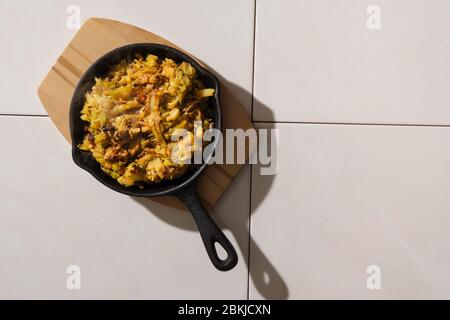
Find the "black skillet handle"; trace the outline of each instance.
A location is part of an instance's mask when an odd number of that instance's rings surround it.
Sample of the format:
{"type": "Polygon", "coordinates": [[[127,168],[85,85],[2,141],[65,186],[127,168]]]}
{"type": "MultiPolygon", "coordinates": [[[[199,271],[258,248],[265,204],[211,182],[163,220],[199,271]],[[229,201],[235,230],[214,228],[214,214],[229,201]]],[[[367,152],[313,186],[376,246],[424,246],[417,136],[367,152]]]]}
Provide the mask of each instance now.
{"type": "Polygon", "coordinates": [[[235,267],[238,261],[238,256],[233,246],[221,230],[212,219],[204,208],[199,199],[196,192],[195,184],[193,184],[176,193],[176,197],[184,203],[192,215],[197,225],[205,247],[210,259],[216,268],[221,271],[228,271],[235,267]],[[216,241],[226,251],[227,257],[222,260],[218,255],[215,245],[216,241]]]}

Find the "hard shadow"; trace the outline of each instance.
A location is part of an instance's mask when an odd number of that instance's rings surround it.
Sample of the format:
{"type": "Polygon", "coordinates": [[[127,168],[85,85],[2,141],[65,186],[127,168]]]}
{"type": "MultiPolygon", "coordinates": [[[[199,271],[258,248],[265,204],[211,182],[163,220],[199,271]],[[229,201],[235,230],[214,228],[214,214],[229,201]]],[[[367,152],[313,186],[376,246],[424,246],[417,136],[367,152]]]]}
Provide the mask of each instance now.
{"type": "MultiPolygon", "coordinates": [[[[259,165],[252,165],[251,172],[251,183],[257,192],[250,192],[251,196],[250,211],[247,219],[248,223],[243,223],[242,216],[237,216],[235,212],[239,214],[239,210],[232,212],[216,212],[215,208],[208,211],[220,228],[229,230],[237,241],[237,245],[243,256],[248,269],[250,278],[254,286],[261,296],[267,299],[287,299],[289,296],[289,291],[287,285],[280,274],[250,234],[249,223],[257,211],[258,208],[269,192],[276,175],[260,175],[259,165]]],[[[180,229],[198,232],[197,228],[193,219],[186,211],[175,209],[167,210],[167,207],[163,209],[164,205],[145,198],[132,198],[145,207],[153,214],[160,219],[165,222],[180,229]]],[[[252,101],[252,94],[240,87],[228,81],[216,73],[211,67],[207,68],[217,75],[221,83],[222,93],[222,109],[226,108],[227,103],[234,101],[238,101],[242,104],[247,104],[252,101]]],[[[268,128],[273,128],[273,116],[271,109],[258,101],[254,101],[253,105],[259,108],[265,108],[264,115],[272,115],[272,117],[266,118],[268,122],[260,125],[261,127],[268,128]]],[[[223,207],[223,201],[227,201],[226,193],[216,205],[216,209],[223,207]]],[[[242,169],[241,171],[228,188],[232,189],[242,173],[242,169]]],[[[199,246],[201,241],[199,236],[199,246]]],[[[230,189],[224,193],[230,192],[230,189]]]]}

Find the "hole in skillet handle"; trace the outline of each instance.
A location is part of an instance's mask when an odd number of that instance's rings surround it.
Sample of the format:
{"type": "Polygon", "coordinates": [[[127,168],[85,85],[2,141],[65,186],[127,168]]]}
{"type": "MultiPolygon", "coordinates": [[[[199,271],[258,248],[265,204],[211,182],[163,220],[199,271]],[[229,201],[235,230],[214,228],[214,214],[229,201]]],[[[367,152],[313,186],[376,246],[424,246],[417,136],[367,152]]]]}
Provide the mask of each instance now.
{"type": "Polygon", "coordinates": [[[212,219],[199,200],[196,190],[196,184],[193,183],[178,191],[174,195],[184,203],[192,215],[196,223],[208,255],[211,261],[216,268],[221,271],[228,271],[234,268],[238,261],[238,256],[232,244],[212,219]],[[216,246],[217,244],[221,246],[227,255],[225,259],[221,259],[217,251],[216,246]]]}
{"type": "Polygon", "coordinates": [[[220,259],[223,260],[225,260],[226,259],[228,255],[224,248],[218,242],[214,242],[214,246],[220,259]]]}

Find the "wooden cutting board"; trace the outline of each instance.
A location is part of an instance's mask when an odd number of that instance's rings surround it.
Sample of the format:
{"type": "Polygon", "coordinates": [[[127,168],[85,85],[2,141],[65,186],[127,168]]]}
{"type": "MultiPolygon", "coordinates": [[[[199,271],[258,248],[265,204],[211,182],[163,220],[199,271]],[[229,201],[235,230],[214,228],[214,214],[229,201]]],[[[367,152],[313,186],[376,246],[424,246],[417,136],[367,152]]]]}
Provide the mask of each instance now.
{"type": "MultiPolygon", "coordinates": [[[[99,18],[92,18],[86,21],[58,59],[47,75],[38,89],[38,95],[48,114],[59,130],[70,143],[69,120],[69,109],[72,96],[76,85],[87,68],[102,55],[113,49],[127,44],[144,42],[164,44],[178,49],[189,54],[172,43],[148,31],[121,22],[99,18]]],[[[213,207],[223,193],[237,174],[242,165],[221,165],[217,164],[208,167],[199,179],[198,192],[203,203],[209,208],[213,207]]],[[[224,128],[240,128],[245,129],[252,128],[252,124],[244,108],[234,96],[222,84],[221,91],[221,97],[224,128]]],[[[185,207],[173,197],[150,198],[160,203],[177,208],[185,207]]]]}

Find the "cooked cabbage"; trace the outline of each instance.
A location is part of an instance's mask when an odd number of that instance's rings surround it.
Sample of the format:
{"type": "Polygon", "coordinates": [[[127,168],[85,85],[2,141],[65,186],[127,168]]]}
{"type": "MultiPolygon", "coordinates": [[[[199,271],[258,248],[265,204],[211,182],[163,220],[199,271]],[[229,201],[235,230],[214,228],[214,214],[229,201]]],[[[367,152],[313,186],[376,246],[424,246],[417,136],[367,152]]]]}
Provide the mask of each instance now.
{"type": "Polygon", "coordinates": [[[124,61],[113,67],[109,74],[103,78],[97,78],[92,90],[86,94],[84,107],[81,112],[81,119],[86,121],[85,136],[82,143],[78,147],[82,150],[90,152],[104,171],[124,186],[142,186],[146,183],[156,183],[166,179],[173,179],[183,174],[189,166],[186,162],[199,147],[194,141],[194,126],[200,133],[213,125],[207,107],[207,99],[215,94],[214,89],[206,88],[197,77],[196,70],[187,62],[178,63],[168,58],[163,60],[154,55],[143,57],[139,55],[129,64],[124,61]],[[171,141],[173,135],[179,135],[183,128],[188,134],[175,141],[171,141]]]}

